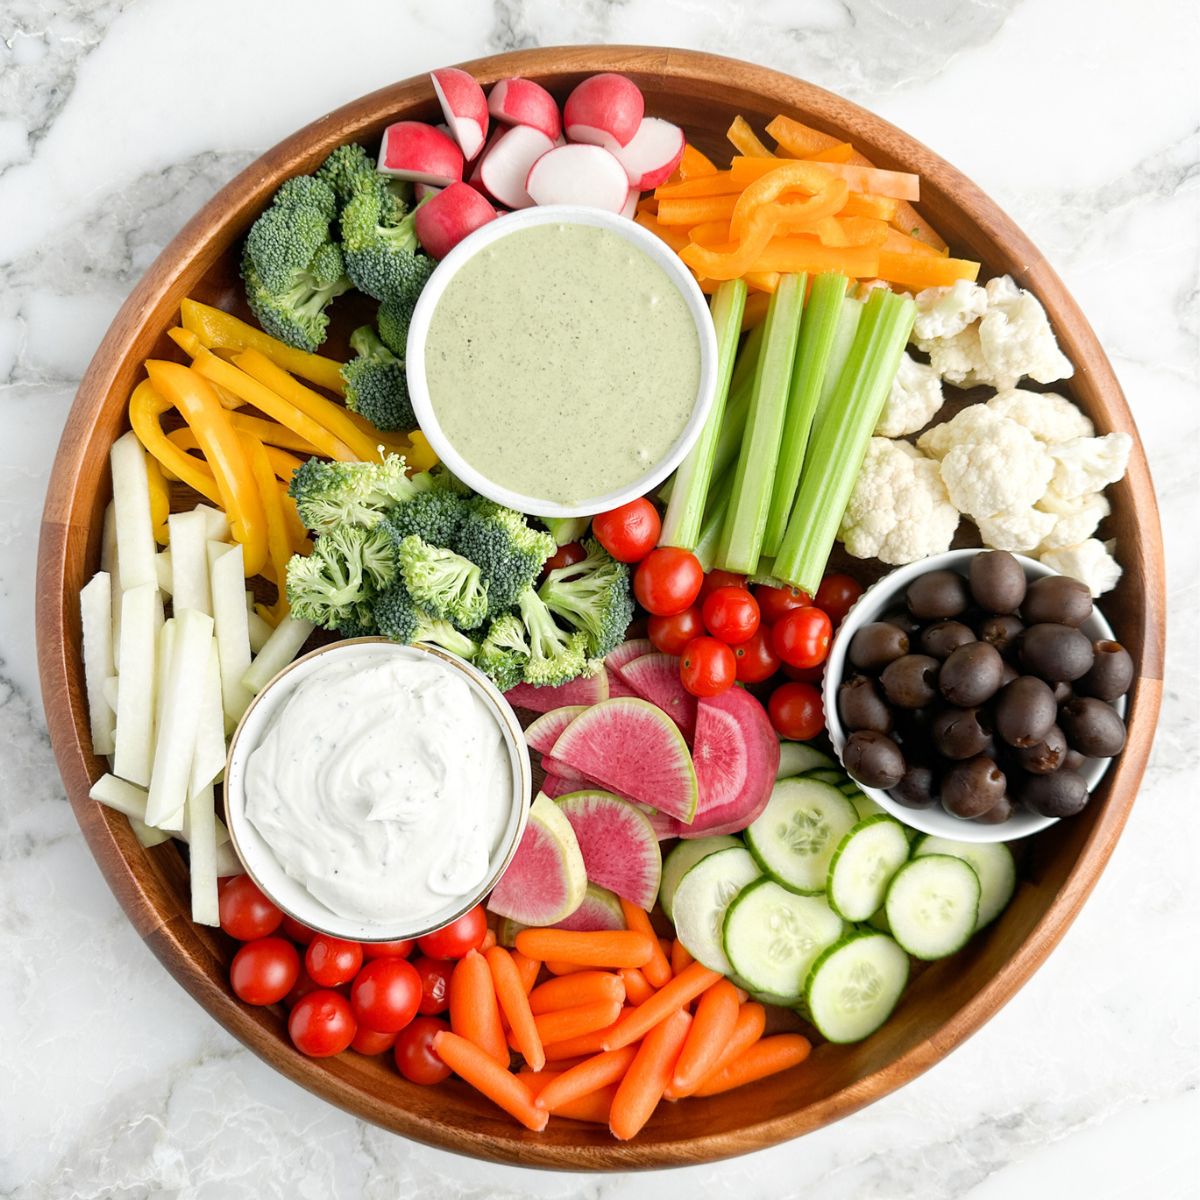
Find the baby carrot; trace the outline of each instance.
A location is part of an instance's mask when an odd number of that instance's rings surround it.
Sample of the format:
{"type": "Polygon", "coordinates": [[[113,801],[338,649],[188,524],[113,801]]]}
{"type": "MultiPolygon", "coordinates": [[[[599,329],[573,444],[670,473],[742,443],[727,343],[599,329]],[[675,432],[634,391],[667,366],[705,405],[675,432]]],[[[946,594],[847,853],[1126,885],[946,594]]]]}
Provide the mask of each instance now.
{"type": "Polygon", "coordinates": [[[652,947],[652,957],[641,969],[648,982],[656,988],[661,987],[672,977],[670,965],[659,943],[648,914],[637,905],[622,898],[620,901],[627,929],[644,933],[650,940],[652,947]]]}
{"type": "Polygon", "coordinates": [[[529,995],[530,1008],[535,1015],[560,1009],[598,1002],[624,1002],[626,990],[620,975],[596,970],[588,970],[549,980],[535,988],[529,995]]]}
{"type": "Polygon", "coordinates": [[[621,1140],[627,1140],[637,1134],[647,1122],[660,1101],[673,1073],[676,1060],[692,1022],[690,1014],[678,1008],[651,1031],[639,1048],[618,1088],[612,1103],[609,1126],[614,1136],[621,1140]]]}
{"type": "Polygon", "coordinates": [[[604,1029],[613,1024],[620,1015],[622,1007],[620,1000],[609,1001],[605,1000],[546,1012],[534,1017],[537,1030],[543,1044],[560,1042],[604,1029]]]}
{"type": "Polygon", "coordinates": [[[642,970],[638,968],[622,968],[619,973],[621,978],[624,982],[626,997],[632,1005],[639,1005],[649,998],[654,993],[654,989],[647,980],[642,970]]]}
{"type": "Polygon", "coordinates": [[[544,1067],[545,1059],[542,1045],[521,977],[507,950],[499,946],[494,946],[487,950],[485,957],[490,971],[498,1004],[510,1027],[518,1049],[528,1064],[536,1071],[544,1067]]]}
{"type": "Polygon", "coordinates": [[[560,1061],[578,1056],[591,1056],[605,1049],[604,1043],[624,1016],[636,1010],[627,1007],[617,1019],[608,1027],[575,1037],[567,1038],[555,1043],[544,1043],[547,1062],[557,1066],[560,1061]]]}
{"type": "Polygon", "coordinates": [[[643,967],[653,955],[653,939],[642,933],[630,930],[581,932],[545,928],[522,930],[516,937],[517,949],[530,957],[595,967],[643,967]]]}
{"type": "Polygon", "coordinates": [[[535,1071],[527,1067],[523,1067],[515,1074],[526,1085],[532,1096],[536,1097],[545,1086],[560,1076],[566,1068],[557,1068],[553,1069],[545,1068],[535,1071]]]}
{"type": "Polygon", "coordinates": [[[611,1084],[557,1107],[553,1111],[553,1116],[603,1125],[607,1125],[610,1118],[611,1106],[617,1090],[617,1084],[611,1084]]]}
{"type": "Polygon", "coordinates": [[[811,1047],[808,1039],[798,1034],[779,1034],[758,1041],[733,1060],[706,1079],[692,1094],[696,1096],[709,1096],[737,1088],[798,1065],[807,1058],[811,1047]]]}
{"type": "Polygon", "coordinates": [[[553,1111],[563,1104],[577,1099],[608,1084],[617,1083],[623,1078],[638,1052],[633,1046],[627,1046],[620,1050],[601,1053],[564,1072],[537,1092],[534,1103],[538,1106],[553,1111]]]}
{"type": "Polygon", "coordinates": [[[442,1031],[434,1036],[433,1049],[443,1062],[470,1084],[529,1129],[538,1132],[545,1128],[549,1113],[535,1107],[525,1084],[472,1042],[454,1032],[442,1031]]]}
{"type": "Polygon", "coordinates": [[[497,945],[495,934],[491,928],[487,928],[482,943],[480,944],[479,951],[484,954],[490,949],[497,945]]]}
{"type": "Polygon", "coordinates": [[[451,1029],[457,1034],[476,1045],[498,1063],[507,1068],[509,1053],[500,1018],[500,1012],[490,970],[486,961],[477,951],[471,950],[455,967],[451,977],[449,1012],[451,1029]]]}
{"type": "Polygon", "coordinates": [[[679,939],[675,939],[672,945],[670,955],[670,962],[673,974],[678,975],[695,960],[679,939]]]}
{"type": "Polygon", "coordinates": [[[513,962],[521,976],[523,986],[527,994],[531,991],[536,981],[541,965],[537,960],[531,959],[513,949],[510,953],[513,962]]]}
{"type": "MultiPolygon", "coordinates": [[[[701,1086],[707,1082],[738,1058],[750,1047],[761,1039],[765,1028],[766,1014],[764,1006],[757,1002],[749,1001],[741,1004],[735,1025],[720,1056],[708,1074],[701,1082],[701,1086]]],[[[695,1087],[683,1091],[672,1088],[676,1099],[694,1093],[695,1087]]]]}
{"type": "Polygon", "coordinates": [[[605,1043],[604,1049],[617,1049],[643,1037],[675,1010],[683,1007],[721,979],[721,975],[697,962],[693,963],[645,1002],[621,1018],[616,1028],[605,1043]]]}
{"type": "Polygon", "coordinates": [[[722,1055],[737,1022],[740,1008],[735,987],[727,980],[723,979],[702,995],[697,1006],[693,1022],[675,1068],[673,1078],[667,1090],[668,1099],[689,1094],[701,1085],[711,1072],[722,1055]]]}
{"type": "Polygon", "coordinates": [[[554,960],[549,960],[543,964],[552,975],[559,976],[564,976],[593,969],[587,965],[563,962],[554,960]]]}
{"type": "MultiPolygon", "coordinates": [[[[565,1071],[585,1061],[594,1055],[589,1054],[558,1058],[552,1061],[548,1058],[546,1066],[541,1072],[536,1073],[543,1083],[549,1082],[552,1077],[565,1071]]],[[[521,1074],[526,1075],[534,1074],[526,1068],[522,1068],[521,1074]]]]}

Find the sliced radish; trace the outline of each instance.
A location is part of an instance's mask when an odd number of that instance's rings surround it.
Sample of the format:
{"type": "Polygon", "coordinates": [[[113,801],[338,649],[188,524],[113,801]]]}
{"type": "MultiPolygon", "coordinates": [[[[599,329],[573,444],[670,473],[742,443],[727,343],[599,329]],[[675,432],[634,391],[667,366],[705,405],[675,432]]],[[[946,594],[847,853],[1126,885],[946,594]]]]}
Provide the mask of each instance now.
{"type": "Polygon", "coordinates": [[[507,130],[503,127],[494,127],[491,132],[484,149],[471,165],[471,171],[464,181],[475,190],[490,201],[494,200],[482,182],[482,164],[492,149],[507,130]]]}
{"type": "Polygon", "coordinates": [[[461,180],[464,162],[462,152],[452,139],[431,125],[420,122],[407,121],[393,124],[384,131],[377,168],[382,173],[410,181],[443,186],[461,180]]]}
{"type": "Polygon", "coordinates": [[[486,98],[480,86],[470,74],[457,68],[444,68],[432,72],[430,77],[447,123],[466,160],[471,162],[484,146],[489,126],[489,116],[486,98]]]}
{"type": "Polygon", "coordinates": [[[641,196],[641,192],[635,188],[631,187],[625,204],[621,210],[619,215],[631,220],[635,218],[637,211],[637,206],[641,196]]]}
{"type": "Polygon", "coordinates": [[[415,210],[414,227],[418,240],[430,256],[440,260],[467,235],[495,218],[497,214],[490,203],[467,183],[455,182],[415,210]]]}
{"type": "Polygon", "coordinates": [[[634,137],[627,145],[611,151],[625,170],[631,184],[635,189],[648,190],[655,188],[668,179],[682,158],[685,142],[683,131],[677,126],[659,118],[650,117],[642,120],[634,137]]]}
{"type": "Polygon", "coordinates": [[[627,76],[614,73],[600,73],[583,80],[569,95],[563,109],[563,121],[569,141],[597,145],[612,150],[627,146],[637,133],[644,115],[644,99],[639,89],[627,76]]]}
{"type": "Polygon", "coordinates": [[[418,204],[427,199],[440,193],[444,189],[434,185],[419,182],[414,185],[414,196],[415,200],[418,204]]]}
{"type": "Polygon", "coordinates": [[[539,84],[523,78],[515,77],[498,81],[488,95],[488,111],[497,121],[510,126],[529,126],[543,133],[553,141],[561,135],[562,124],[558,105],[553,96],[539,84]]]}
{"type": "Polygon", "coordinates": [[[554,148],[538,158],[532,165],[524,186],[534,203],[541,205],[560,204],[584,205],[618,214],[625,205],[629,194],[629,184],[623,168],[612,154],[598,146],[577,144],[554,148]]]}
{"type": "Polygon", "coordinates": [[[487,192],[506,207],[516,209],[528,207],[535,203],[525,188],[526,180],[534,163],[553,148],[553,141],[549,136],[530,126],[516,125],[506,131],[481,159],[480,179],[487,192]]]}

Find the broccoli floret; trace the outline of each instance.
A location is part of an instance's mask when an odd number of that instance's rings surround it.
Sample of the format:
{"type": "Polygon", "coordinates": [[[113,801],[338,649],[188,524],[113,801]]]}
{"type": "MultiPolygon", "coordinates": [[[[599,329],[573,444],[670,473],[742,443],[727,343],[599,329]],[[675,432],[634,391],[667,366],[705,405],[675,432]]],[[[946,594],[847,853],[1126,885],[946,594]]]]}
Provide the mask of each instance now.
{"type": "Polygon", "coordinates": [[[407,339],[412,316],[419,294],[419,290],[389,297],[382,302],[377,313],[377,326],[380,337],[387,347],[402,357],[406,355],[407,339]]]}
{"type": "Polygon", "coordinates": [[[306,527],[320,533],[344,524],[374,527],[391,508],[414,497],[432,486],[432,477],[425,473],[408,477],[403,456],[389,453],[379,462],[336,462],[311,458],[294,471],[287,491],[306,527]]]}
{"type": "Polygon", "coordinates": [[[417,605],[400,580],[376,597],[373,613],[375,625],[382,634],[392,640],[406,644],[419,642],[437,645],[463,658],[471,659],[477,650],[476,643],[455,628],[446,620],[433,617],[417,605]]]}
{"type": "Polygon", "coordinates": [[[530,586],[518,596],[517,605],[528,634],[530,657],[525,666],[523,679],[533,686],[555,686],[590,672],[594,665],[587,656],[587,635],[581,631],[566,632],[557,625],[552,614],[530,586]]]}
{"type": "Polygon", "coordinates": [[[546,560],[556,549],[553,537],[548,532],[531,529],[522,515],[512,510],[481,498],[472,502],[459,534],[456,549],[481,568],[488,590],[490,615],[511,609],[521,592],[532,585],[546,560]]]}
{"type": "Polygon", "coordinates": [[[633,614],[629,567],[613,559],[594,538],[584,543],[587,554],[584,559],[574,564],[552,570],[539,590],[539,596],[552,612],[572,626],[584,631],[588,638],[588,652],[592,657],[603,658],[622,641],[633,614]]]}
{"type": "Polygon", "coordinates": [[[429,477],[433,484],[409,500],[393,506],[385,516],[382,525],[397,546],[408,536],[416,535],[430,545],[456,548],[459,531],[465,517],[470,510],[463,496],[447,487],[441,472],[429,477]]]}
{"type": "Polygon", "coordinates": [[[376,594],[395,580],[396,564],[390,541],[384,533],[354,525],[341,525],[319,536],[309,556],[296,555],[288,562],[286,589],[292,615],[328,629],[356,628],[370,623],[372,605],[376,594]]]}
{"type": "Polygon", "coordinates": [[[464,631],[476,628],[484,621],[488,606],[487,588],[478,566],[453,551],[437,545],[430,545],[418,536],[410,535],[402,540],[396,550],[397,562],[407,588],[413,599],[433,616],[447,619],[464,631]]]}
{"type": "Polygon", "coordinates": [[[369,325],[354,330],[349,343],[357,355],[342,368],[341,375],[346,384],[345,405],[369,421],[378,429],[388,431],[412,429],[417,424],[410,396],[403,362],[388,349],[369,325]]]}
{"type": "Polygon", "coordinates": [[[376,174],[369,177],[358,174],[351,182],[351,194],[341,213],[342,246],[348,275],[358,289],[381,301],[394,297],[412,297],[414,302],[436,264],[428,256],[416,253],[418,247],[412,212],[407,212],[405,203],[389,188],[387,179],[376,174]]]}
{"type": "Polygon", "coordinates": [[[475,665],[485,672],[501,691],[507,691],[522,681],[529,656],[529,647],[526,641],[525,628],[520,619],[512,614],[503,614],[492,622],[474,660],[475,665]]]}
{"type": "Polygon", "coordinates": [[[344,205],[353,194],[355,186],[362,177],[373,177],[376,173],[375,164],[363,146],[353,143],[335,148],[316,173],[316,178],[326,184],[334,194],[339,205],[344,205]]]}

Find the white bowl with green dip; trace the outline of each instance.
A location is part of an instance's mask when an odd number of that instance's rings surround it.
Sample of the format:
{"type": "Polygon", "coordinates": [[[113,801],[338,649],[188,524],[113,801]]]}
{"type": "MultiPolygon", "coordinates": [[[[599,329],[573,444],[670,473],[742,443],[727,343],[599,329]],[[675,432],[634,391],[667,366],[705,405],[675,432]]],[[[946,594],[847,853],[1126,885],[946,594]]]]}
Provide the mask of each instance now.
{"type": "Polygon", "coordinates": [[[609,510],[652,490],[677,467],[699,435],[714,398],[717,346],[708,304],[688,269],[660,239],[628,218],[575,206],[546,206],[504,215],[465,238],[437,267],[414,309],[407,342],[407,377],[418,424],[444,464],[474,490],[513,509],[543,517],[576,517],[609,510]]]}

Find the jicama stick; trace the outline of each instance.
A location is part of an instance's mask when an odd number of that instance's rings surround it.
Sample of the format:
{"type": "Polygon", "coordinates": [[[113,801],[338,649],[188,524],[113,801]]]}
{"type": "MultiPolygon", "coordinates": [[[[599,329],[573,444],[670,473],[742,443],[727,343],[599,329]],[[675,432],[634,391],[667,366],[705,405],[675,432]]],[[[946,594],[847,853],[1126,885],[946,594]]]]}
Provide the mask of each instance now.
{"type": "Polygon", "coordinates": [[[610,1115],[610,1130],[619,1140],[629,1140],[642,1129],[661,1100],[666,1087],[671,1079],[676,1061],[693,1018],[685,1011],[679,1008],[649,1032],[620,1083],[612,1103],[610,1115]]]}
{"type": "Polygon", "coordinates": [[[536,1132],[543,1130],[549,1118],[548,1112],[535,1106],[524,1083],[469,1040],[453,1032],[443,1030],[435,1035],[432,1048],[447,1066],[526,1127],[536,1132]]]}
{"type": "Polygon", "coordinates": [[[486,950],[485,958],[492,977],[496,998],[502,1013],[507,1020],[519,1050],[528,1065],[540,1071],[546,1062],[542,1043],[520,972],[506,948],[495,945],[486,950]]]}
{"type": "Polygon", "coordinates": [[[217,642],[211,638],[202,689],[195,700],[198,714],[194,749],[190,768],[188,790],[189,799],[203,789],[218,782],[225,765],[226,753],[225,726],[217,642]]]}
{"type": "Polygon", "coordinates": [[[210,566],[210,582],[220,669],[223,708],[230,728],[236,724],[255,694],[242,681],[251,665],[248,623],[244,597],[244,571],[241,545],[221,550],[210,566]]]}
{"type": "Polygon", "coordinates": [[[120,678],[113,762],[114,773],[127,780],[145,787],[149,787],[154,753],[155,643],[158,629],[162,622],[162,602],[155,583],[147,583],[125,591],[121,597],[120,678]]]}
{"type": "Polygon", "coordinates": [[[185,823],[189,848],[189,872],[192,920],[196,923],[215,927],[220,925],[218,898],[217,848],[215,826],[215,805],[213,785],[209,783],[187,799],[185,823]]]}
{"type": "Polygon", "coordinates": [[[247,614],[249,643],[252,653],[256,655],[265,647],[273,632],[273,627],[262,617],[256,612],[251,609],[247,614]]]}
{"type": "Polygon", "coordinates": [[[208,521],[204,511],[195,511],[171,514],[168,522],[170,534],[173,603],[177,609],[189,609],[211,615],[212,611],[211,592],[206,553],[208,521]]]}
{"type": "Polygon", "coordinates": [[[609,972],[594,970],[586,970],[550,980],[533,989],[529,996],[530,1009],[536,1015],[590,1003],[611,1002],[623,1003],[625,997],[625,987],[620,977],[609,972]]]}
{"type": "Polygon", "coordinates": [[[477,951],[472,950],[456,964],[451,977],[450,986],[449,1020],[452,1030],[477,1046],[494,1061],[508,1068],[509,1053],[500,1018],[500,1012],[495,989],[487,962],[477,951]]]}
{"type": "Polygon", "coordinates": [[[92,747],[96,755],[108,755],[114,752],[115,711],[106,701],[104,694],[105,681],[114,675],[112,577],[108,572],[100,571],[79,591],[82,637],[82,651],[92,747]]]}
{"type": "Polygon", "coordinates": [[[260,691],[285,667],[291,663],[316,628],[312,623],[288,617],[279,622],[265,645],[242,675],[239,681],[242,687],[251,697],[260,691]]]}
{"type": "Polygon", "coordinates": [[[554,929],[524,929],[517,934],[516,946],[524,955],[544,961],[556,960],[587,966],[617,968],[624,966],[644,966],[654,954],[647,935],[630,931],[609,931],[579,932],[554,929]]]}
{"type": "Polygon", "coordinates": [[[627,928],[644,933],[651,939],[653,950],[652,957],[641,970],[649,983],[656,988],[665,985],[671,979],[671,970],[669,962],[661,947],[650,920],[649,914],[639,906],[622,897],[620,903],[627,928]]]}
{"type": "Polygon", "coordinates": [[[642,1005],[622,1016],[612,1034],[605,1040],[604,1049],[617,1049],[640,1039],[673,1011],[685,1006],[723,977],[698,962],[693,962],[642,1005]]]}
{"type": "Polygon", "coordinates": [[[680,1054],[667,1092],[668,1097],[685,1095],[701,1085],[716,1065],[736,1025],[740,1009],[736,988],[724,978],[701,996],[694,1014],[694,1019],[680,1054]]]}
{"type": "Polygon", "coordinates": [[[89,791],[89,797],[106,806],[122,813],[132,820],[145,821],[147,790],[107,772],[94,782],[89,791]]]}
{"type": "Polygon", "coordinates": [[[173,571],[172,556],[169,548],[156,554],[156,571],[158,587],[164,596],[171,596],[173,592],[173,571]]]}
{"type": "Polygon", "coordinates": [[[617,1051],[603,1052],[561,1073],[553,1080],[546,1083],[536,1094],[534,1102],[538,1107],[553,1111],[561,1105],[578,1099],[598,1089],[617,1082],[627,1073],[638,1052],[631,1045],[617,1051]]]}
{"type": "Polygon", "coordinates": [[[757,1041],[739,1056],[707,1078],[702,1085],[690,1094],[697,1096],[711,1096],[737,1088],[798,1065],[806,1059],[811,1049],[808,1039],[799,1034],[778,1034],[757,1041]]]}
{"type": "Polygon", "coordinates": [[[129,432],[116,440],[110,450],[110,456],[119,568],[119,585],[121,592],[147,584],[158,584],[154,560],[157,549],[154,537],[149,485],[145,451],[135,433],[129,432]]]}

